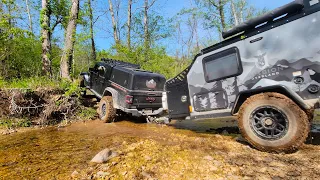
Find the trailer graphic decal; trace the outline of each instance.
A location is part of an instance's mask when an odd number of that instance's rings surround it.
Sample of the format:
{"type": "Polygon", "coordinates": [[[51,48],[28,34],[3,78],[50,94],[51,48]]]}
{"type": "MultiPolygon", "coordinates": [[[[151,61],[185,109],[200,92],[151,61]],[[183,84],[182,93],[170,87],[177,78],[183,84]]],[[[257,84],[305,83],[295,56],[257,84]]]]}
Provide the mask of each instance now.
{"type": "Polygon", "coordinates": [[[191,104],[194,108],[196,112],[201,112],[232,107],[239,92],[246,90],[275,85],[284,85],[298,93],[303,99],[307,99],[311,97],[318,97],[310,92],[312,86],[320,87],[320,53],[318,45],[320,41],[320,23],[315,23],[320,17],[320,13],[318,12],[284,25],[265,32],[253,37],[239,41],[233,44],[208,53],[198,57],[188,73],[188,82],[191,104]],[[232,47],[237,47],[240,53],[243,70],[242,74],[236,77],[221,80],[217,82],[207,83],[204,77],[202,62],[203,58],[225,50],[232,47]],[[253,39],[256,39],[263,36],[263,40],[253,43],[249,42],[253,39]],[[295,80],[296,77],[300,77],[303,81],[298,83],[295,80]],[[301,71],[300,75],[294,74],[301,71]]]}

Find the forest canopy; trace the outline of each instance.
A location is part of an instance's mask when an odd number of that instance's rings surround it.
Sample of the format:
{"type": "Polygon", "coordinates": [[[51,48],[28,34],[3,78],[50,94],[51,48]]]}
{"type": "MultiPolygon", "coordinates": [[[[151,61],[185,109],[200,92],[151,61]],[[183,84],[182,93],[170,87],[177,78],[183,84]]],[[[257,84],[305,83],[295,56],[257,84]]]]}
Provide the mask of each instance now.
{"type": "Polygon", "coordinates": [[[222,40],[221,35],[222,31],[230,28],[252,17],[265,13],[267,9],[259,9],[250,4],[245,0],[198,0],[186,1],[187,6],[171,17],[166,16],[166,11],[162,8],[164,3],[170,2],[161,0],[38,0],[0,0],[0,86],[2,81],[10,81],[14,79],[24,79],[36,77],[42,77],[54,79],[77,79],[80,73],[86,70],[101,58],[111,58],[138,64],[144,69],[160,73],[171,79],[189,65],[195,55],[203,48],[218,42],[222,40]],[[97,47],[96,40],[105,40],[105,47],[97,47]]]}

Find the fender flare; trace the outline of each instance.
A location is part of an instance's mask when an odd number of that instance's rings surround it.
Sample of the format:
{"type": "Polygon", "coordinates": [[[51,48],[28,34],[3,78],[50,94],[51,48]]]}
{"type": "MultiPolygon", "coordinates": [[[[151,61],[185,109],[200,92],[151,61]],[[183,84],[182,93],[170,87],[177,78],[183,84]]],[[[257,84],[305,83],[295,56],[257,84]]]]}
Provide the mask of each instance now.
{"type": "Polygon", "coordinates": [[[275,86],[271,86],[254,89],[243,91],[239,93],[234,104],[231,113],[232,111],[232,115],[236,115],[238,112],[241,106],[247,99],[248,98],[254,95],[267,92],[274,92],[282,94],[286,96],[291,99],[304,110],[308,110],[312,108],[312,107],[304,102],[304,101],[296,92],[284,85],[273,85],[275,86]]]}
{"type": "Polygon", "coordinates": [[[118,104],[119,96],[118,91],[117,91],[114,89],[110,87],[108,87],[104,90],[103,95],[103,96],[110,95],[112,96],[113,100],[113,105],[115,109],[120,109],[119,102],[118,104]]]}

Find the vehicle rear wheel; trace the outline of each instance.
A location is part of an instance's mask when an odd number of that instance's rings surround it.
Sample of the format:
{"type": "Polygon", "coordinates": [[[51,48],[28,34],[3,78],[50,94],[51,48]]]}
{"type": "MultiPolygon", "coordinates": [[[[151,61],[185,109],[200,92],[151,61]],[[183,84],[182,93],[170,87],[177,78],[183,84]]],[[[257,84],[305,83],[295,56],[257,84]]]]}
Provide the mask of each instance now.
{"type": "Polygon", "coordinates": [[[105,96],[100,100],[98,110],[99,118],[103,121],[107,123],[110,123],[115,121],[116,117],[116,110],[113,106],[113,100],[111,96],[105,96]]]}
{"type": "Polygon", "coordinates": [[[261,93],[253,96],[247,99],[241,107],[238,114],[239,128],[244,138],[252,145],[256,148],[262,151],[273,152],[279,153],[280,152],[290,153],[296,151],[305,141],[309,133],[310,127],[307,114],[295,103],[287,97],[278,93],[261,93]]]}

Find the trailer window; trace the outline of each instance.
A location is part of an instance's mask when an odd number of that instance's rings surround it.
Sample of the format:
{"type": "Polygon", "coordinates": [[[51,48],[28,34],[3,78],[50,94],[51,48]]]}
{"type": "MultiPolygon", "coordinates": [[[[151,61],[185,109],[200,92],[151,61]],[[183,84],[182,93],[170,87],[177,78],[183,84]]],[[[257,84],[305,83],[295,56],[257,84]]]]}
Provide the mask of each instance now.
{"type": "Polygon", "coordinates": [[[319,0],[310,0],[309,3],[310,1],[310,6],[312,6],[319,3],[319,0]]]}
{"type": "Polygon", "coordinates": [[[211,82],[216,81],[223,79],[237,76],[241,74],[243,70],[242,69],[240,57],[238,49],[234,47],[234,48],[229,49],[212,55],[208,56],[203,59],[203,63],[205,78],[207,82],[211,82]]]}

